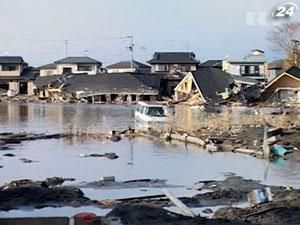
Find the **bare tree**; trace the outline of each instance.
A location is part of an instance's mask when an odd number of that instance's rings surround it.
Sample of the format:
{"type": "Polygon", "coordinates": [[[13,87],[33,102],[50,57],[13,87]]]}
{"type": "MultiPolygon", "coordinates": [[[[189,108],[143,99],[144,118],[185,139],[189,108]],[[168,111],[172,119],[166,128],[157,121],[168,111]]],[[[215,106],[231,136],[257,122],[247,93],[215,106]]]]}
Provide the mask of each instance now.
{"type": "Polygon", "coordinates": [[[300,22],[288,22],[274,27],[269,33],[266,39],[270,42],[271,48],[274,52],[281,53],[283,53],[285,56],[284,68],[286,69],[294,65],[299,65],[300,61],[300,52],[297,45],[296,47],[295,44],[295,40],[300,40],[300,22]]]}

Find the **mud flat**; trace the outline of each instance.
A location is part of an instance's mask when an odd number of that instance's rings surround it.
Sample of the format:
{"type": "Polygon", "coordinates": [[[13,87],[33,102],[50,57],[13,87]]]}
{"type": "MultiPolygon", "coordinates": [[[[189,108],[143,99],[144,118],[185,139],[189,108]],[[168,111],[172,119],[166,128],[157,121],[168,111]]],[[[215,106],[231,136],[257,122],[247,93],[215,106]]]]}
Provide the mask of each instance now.
{"type": "MultiPolygon", "coordinates": [[[[209,211],[211,206],[227,205],[228,207],[217,210],[213,218],[209,219],[198,216],[192,218],[170,212],[163,208],[172,206],[172,202],[166,197],[162,195],[141,197],[124,199],[114,199],[107,201],[105,206],[113,209],[107,216],[116,216],[121,218],[123,224],[207,224],[241,224],[264,224],[268,225],[291,224],[300,224],[300,190],[293,189],[289,187],[270,186],[273,196],[273,201],[252,207],[242,208],[231,207],[231,205],[247,201],[247,194],[253,190],[268,187],[257,181],[244,179],[240,177],[230,174],[224,181],[216,180],[200,181],[194,184],[194,188],[200,191],[194,197],[185,197],[179,198],[189,207],[206,207],[205,211],[209,211]]],[[[88,205],[102,207],[104,201],[92,200],[84,196],[83,192],[75,186],[63,186],[64,181],[72,181],[75,179],[55,177],[40,181],[22,180],[10,182],[0,188],[0,203],[2,211],[6,210],[17,209],[26,206],[30,206],[34,208],[70,206],[75,207],[87,206],[88,205]]],[[[151,180],[134,180],[129,182],[131,186],[137,185],[139,188],[142,182],[144,186],[153,185],[151,180]]],[[[108,183],[105,185],[105,188],[128,188],[127,183],[108,183]]]]}

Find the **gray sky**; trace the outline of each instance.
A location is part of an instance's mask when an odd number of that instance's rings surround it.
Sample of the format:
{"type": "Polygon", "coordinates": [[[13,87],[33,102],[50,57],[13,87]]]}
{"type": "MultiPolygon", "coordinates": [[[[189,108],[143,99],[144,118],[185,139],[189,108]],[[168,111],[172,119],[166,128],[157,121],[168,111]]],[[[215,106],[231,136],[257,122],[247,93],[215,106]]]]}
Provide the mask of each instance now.
{"type": "MultiPolygon", "coordinates": [[[[269,15],[275,7],[285,1],[277,0],[145,0],[0,0],[0,55],[4,55],[7,51],[8,55],[22,55],[26,61],[35,66],[53,62],[65,56],[65,49],[64,40],[69,40],[69,55],[83,56],[85,49],[89,51],[88,55],[101,61],[106,64],[130,58],[126,47],[130,43],[125,39],[109,39],[116,37],[122,37],[133,34],[135,45],[135,58],[141,61],[149,60],[155,51],[187,51],[194,51],[200,60],[224,58],[225,54],[233,58],[238,58],[244,56],[253,48],[259,48],[266,51],[266,55],[271,59],[279,57],[270,51],[266,39],[267,32],[274,25],[274,21],[270,20],[252,24],[251,20],[253,13],[261,12],[269,15]]],[[[300,19],[300,7],[293,17],[294,21],[300,19]]],[[[293,2],[300,6],[300,0],[286,1],[293,2]]]]}

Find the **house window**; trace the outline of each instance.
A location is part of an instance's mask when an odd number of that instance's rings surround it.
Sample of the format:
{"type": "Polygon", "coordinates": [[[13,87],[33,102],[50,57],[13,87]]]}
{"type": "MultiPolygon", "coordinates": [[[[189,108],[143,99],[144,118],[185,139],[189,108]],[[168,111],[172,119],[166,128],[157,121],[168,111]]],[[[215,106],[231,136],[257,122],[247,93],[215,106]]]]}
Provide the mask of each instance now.
{"type": "Polygon", "coordinates": [[[243,76],[258,76],[260,74],[260,70],[258,65],[241,65],[240,68],[240,74],[243,76]]]}
{"type": "Polygon", "coordinates": [[[63,70],[63,74],[73,73],[72,72],[72,68],[66,67],[64,67],[63,70]]]}
{"type": "Polygon", "coordinates": [[[17,65],[2,65],[2,71],[14,71],[18,70],[17,67],[17,65]]]}
{"type": "Polygon", "coordinates": [[[250,74],[254,74],[254,73],[255,69],[254,71],[255,67],[253,66],[248,67],[250,68],[250,74]]]}
{"type": "Polygon", "coordinates": [[[260,74],[260,70],[259,66],[254,66],[254,73],[255,75],[259,75],[260,74]]]}
{"type": "Polygon", "coordinates": [[[245,66],[241,66],[240,69],[240,73],[241,75],[245,75],[245,66]]]}
{"type": "Polygon", "coordinates": [[[168,71],[168,66],[166,65],[155,65],[155,71],[162,71],[160,72],[168,71]]]}
{"type": "Polygon", "coordinates": [[[90,65],[80,65],[79,63],[78,67],[78,71],[92,71],[92,66],[90,65]]]}
{"type": "Polygon", "coordinates": [[[240,73],[243,77],[243,75],[246,76],[250,74],[250,66],[246,65],[241,65],[240,68],[240,73]]]}
{"type": "Polygon", "coordinates": [[[196,71],[197,69],[195,65],[193,65],[190,67],[190,71],[196,71]]]}

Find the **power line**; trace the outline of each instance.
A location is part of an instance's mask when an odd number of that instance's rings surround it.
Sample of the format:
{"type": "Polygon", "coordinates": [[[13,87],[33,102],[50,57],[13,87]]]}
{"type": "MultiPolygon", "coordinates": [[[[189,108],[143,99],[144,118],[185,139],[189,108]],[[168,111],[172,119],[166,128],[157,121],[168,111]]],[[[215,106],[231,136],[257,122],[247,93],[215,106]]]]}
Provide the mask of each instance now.
{"type": "MultiPolygon", "coordinates": [[[[27,38],[22,38],[4,37],[0,37],[0,40],[4,40],[19,41],[26,41],[49,42],[64,42],[67,40],[65,39],[45,39],[27,38]]],[[[66,39],[70,42],[82,42],[95,41],[116,40],[129,39],[133,36],[118,36],[120,37],[116,37],[96,38],[78,39],[66,39]]]]}

